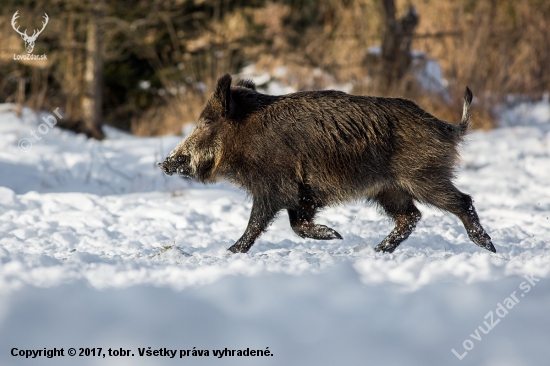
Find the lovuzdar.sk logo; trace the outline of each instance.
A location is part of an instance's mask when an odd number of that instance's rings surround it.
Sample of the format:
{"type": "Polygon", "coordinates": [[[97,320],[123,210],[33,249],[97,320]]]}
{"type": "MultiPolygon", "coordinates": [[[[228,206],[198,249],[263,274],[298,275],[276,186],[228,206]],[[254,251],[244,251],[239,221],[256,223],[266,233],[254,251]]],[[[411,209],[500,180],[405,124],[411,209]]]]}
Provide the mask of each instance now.
{"type": "Polygon", "coordinates": [[[13,28],[21,37],[24,40],[27,53],[27,55],[14,55],[14,60],[45,60],[47,59],[46,55],[33,55],[32,53],[35,45],[35,41],[45,28],[48,23],[49,19],[48,15],[45,12],[43,17],[45,21],[42,22],[42,29],[39,30],[37,29],[34,30],[32,35],[28,36],[26,28],[24,32],[19,31],[20,26],[16,26],[16,20],[19,18],[18,11],[16,11],[12,18],[11,24],[13,28]]]}

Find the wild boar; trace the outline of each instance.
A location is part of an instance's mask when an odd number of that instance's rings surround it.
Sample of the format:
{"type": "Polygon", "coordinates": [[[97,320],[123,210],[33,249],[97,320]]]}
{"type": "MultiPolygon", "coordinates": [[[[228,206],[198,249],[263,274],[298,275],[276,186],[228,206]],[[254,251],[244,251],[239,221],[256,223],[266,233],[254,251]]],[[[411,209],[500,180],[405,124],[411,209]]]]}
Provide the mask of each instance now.
{"type": "Polygon", "coordinates": [[[449,212],[459,217],[474,244],[496,253],[490,237],[482,227],[470,196],[459,191],[452,182],[458,158],[458,146],[471,124],[470,107],[473,93],[466,87],[462,119],[458,125],[447,123],[426,112],[408,99],[358,96],[332,90],[300,92],[278,96],[260,94],[251,80],[244,80],[231,87],[232,79],[228,74],[219,79],[214,93],[209,99],[192,132],[158,166],[168,175],[176,174],[209,183],[225,180],[245,190],[253,199],[249,223],[242,237],[228,250],[234,253],[246,253],[281,210],[287,210],[293,231],[301,237],[322,240],[343,239],[334,229],[314,222],[316,213],[322,208],[350,201],[364,199],[375,203],[395,222],[395,227],[385,239],[375,247],[376,251],[393,252],[411,233],[422,216],[414,201],[430,205],[449,212]]]}

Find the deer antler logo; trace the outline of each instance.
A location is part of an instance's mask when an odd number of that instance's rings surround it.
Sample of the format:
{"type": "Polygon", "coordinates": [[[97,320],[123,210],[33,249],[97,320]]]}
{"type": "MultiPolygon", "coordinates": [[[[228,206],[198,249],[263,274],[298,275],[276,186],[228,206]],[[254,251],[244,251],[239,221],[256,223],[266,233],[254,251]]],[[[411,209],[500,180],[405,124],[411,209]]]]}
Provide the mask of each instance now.
{"type": "Polygon", "coordinates": [[[26,32],[27,30],[26,28],[24,32],[19,32],[19,25],[16,29],[16,20],[19,16],[18,15],[18,10],[13,16],[11,23],[13,28],[17,33],[21,35],[22,38],[25,42],[25,47],[28,53],[32,53],[34,48],[35,42],[37,38],[41,33],[44,29],[48,23],[49,18],[46,12],[44,16],[45,21],[41,30],[34,30],[33,34],[29,37],[26,32]]]}

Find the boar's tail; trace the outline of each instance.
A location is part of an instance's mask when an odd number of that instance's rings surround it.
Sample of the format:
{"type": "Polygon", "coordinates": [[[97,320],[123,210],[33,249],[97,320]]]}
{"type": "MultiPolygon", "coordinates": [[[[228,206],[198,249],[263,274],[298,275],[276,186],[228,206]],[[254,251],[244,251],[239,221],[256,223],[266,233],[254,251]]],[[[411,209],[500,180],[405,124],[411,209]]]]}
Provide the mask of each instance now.
{"type": "Polygon", "coordinates": [[[471,120],[470,107],[472,100],[473,96],[471,91],[467,86],[466,89],[464,96],[463,113],[462,118],[459,125],[459,131],[460,135],[463,135],[467,132],[471,125],[471,120]]]}

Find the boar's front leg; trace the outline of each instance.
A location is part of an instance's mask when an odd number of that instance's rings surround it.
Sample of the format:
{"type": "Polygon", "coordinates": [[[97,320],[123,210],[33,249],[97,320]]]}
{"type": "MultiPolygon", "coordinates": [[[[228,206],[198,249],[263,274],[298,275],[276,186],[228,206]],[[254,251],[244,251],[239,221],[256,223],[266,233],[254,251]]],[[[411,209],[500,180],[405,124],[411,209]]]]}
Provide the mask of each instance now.
{"type": "Polygon", "coordinates": [[[332,229],[324,225],[314,224],[314,217],[317,212],[313,201],[310,197],[305,197],[300,200],[300,206],[296,209],[291,208],[287,209],[292,229],[297,235],[303,238],[309,238],[319,240],[324,240],[343,239],[339,233],[332,229]]]}
{"type": "Polygon", "coordinates": [[[228,250],[233,253],[246,253],[253,245],[255,241],[271,223],[279,210],[273,207],[268,200],[262,200],[254,198],[250,217],[248,225],[244,233],[238,241],[232,246],[228,250]]]}

